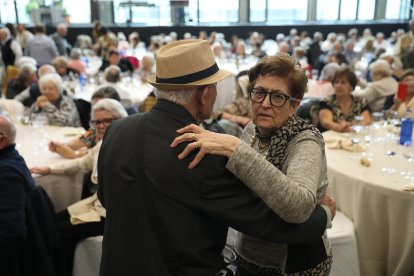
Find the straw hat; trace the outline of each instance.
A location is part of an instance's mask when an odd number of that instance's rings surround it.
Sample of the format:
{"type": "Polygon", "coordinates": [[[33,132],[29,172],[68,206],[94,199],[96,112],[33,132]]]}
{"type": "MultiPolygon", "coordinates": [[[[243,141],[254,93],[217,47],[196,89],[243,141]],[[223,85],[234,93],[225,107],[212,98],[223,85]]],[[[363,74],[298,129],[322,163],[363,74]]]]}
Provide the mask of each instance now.
{"type": "Polygon", "coordinates": [[[162,47],[158,52],[156,58],[156,74],[149,76],[147,81],[155,87],[162,90],[171,90],[190,89],[210,84],[215,83],[231,75],[231,72],[218,68],[212,51],[207,41],[203,40],[180,40],[168,44],[162,47]]]}

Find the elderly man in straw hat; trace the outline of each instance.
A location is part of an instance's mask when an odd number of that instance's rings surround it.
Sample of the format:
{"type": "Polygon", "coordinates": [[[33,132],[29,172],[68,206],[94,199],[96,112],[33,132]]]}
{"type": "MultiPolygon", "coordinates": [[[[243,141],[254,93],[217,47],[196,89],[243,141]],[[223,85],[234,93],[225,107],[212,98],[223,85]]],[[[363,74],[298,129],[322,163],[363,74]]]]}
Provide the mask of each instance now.
{"type": "MultiPolygon", "coordinates": [[[[98,195],[107,212],[100,275],[163,275],[225,275],[222,271],[224,263],[221,253],[226,241],[227,230],[229,226],[254,236],[274,242],[292,243],[320,237],[325,230],[328,220],[328,211],[318,205],[309,220],[300,225],[286,224],[256,197],[252,196],[251,191],[225,169],[226,159],[219,156],[207,156],[195,169],[189,170],[188,166],[195,155],[190,155],[184,162],[177,159],[177,155],[185,148],[185,143],[176,148],[169,147],[177,135],[176,130],[192,123],[197,124],[210,117],[217,94],[216,83],[230,75],[227,71],[219,69],[208,43],[202,40],[186,40],[173,42],[161,48],[158,52],[156,74],[148,78],[149,82],[158,89],[156,93],[158,101],[150,112],[115,121],[108,130],[103,141],[98,163],[99,187],[98,195]]],[[[192,144],[197,148],[197,141],[192,144]]]]}

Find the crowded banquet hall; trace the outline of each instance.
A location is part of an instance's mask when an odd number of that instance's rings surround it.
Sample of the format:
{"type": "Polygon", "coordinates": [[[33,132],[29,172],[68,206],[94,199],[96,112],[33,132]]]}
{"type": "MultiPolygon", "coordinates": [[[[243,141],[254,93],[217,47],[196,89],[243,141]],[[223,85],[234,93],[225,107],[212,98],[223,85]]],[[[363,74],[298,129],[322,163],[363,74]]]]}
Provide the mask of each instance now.
{"type": "Polygon", "coordinates": [[[414,0],[304,0],[290,1],[238,0],[16,0],[0,2],[0,275],[15,276],[210,275],[236,276],[313,275],[350,276],[414,276],[414,0]]]}

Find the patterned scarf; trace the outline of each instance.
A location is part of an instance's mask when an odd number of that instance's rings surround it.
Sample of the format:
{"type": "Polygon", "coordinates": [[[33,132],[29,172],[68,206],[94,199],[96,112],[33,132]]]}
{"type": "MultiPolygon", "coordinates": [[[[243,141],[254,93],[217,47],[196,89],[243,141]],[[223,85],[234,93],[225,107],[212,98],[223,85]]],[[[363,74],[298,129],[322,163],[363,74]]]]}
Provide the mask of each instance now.
{"type": "MultiPolygon", "coordinates": [[[[285,152],[287,147],[292,139],[298,134],[303,131],[309,130],[315,135],[317,139],[323,142],[323,138],[321,134],[317,128],[305,120],[295,115],[294,115],[280,128],[275,131],[272,135],[268,152],[267,160],[273,164],[280,170],[281,168],[281,163],[284,157],[285,152]]],[[[256,137],[261,137],[256,126],[256,137]]]]}

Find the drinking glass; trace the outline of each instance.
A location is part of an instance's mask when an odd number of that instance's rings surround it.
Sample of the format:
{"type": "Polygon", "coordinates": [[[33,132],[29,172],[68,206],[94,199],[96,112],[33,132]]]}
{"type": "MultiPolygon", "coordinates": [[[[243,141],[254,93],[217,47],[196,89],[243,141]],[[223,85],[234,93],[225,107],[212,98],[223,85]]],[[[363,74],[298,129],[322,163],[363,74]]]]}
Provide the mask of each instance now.
{"type": "Polygon", "coordinates": [[[48,118],[45,114],[39,113],[33,113],[32,116],[32,126],[35,128],[44,128],[47,124],[48,126],[48,118]]]}
{"type": "MultiPolygon", "coordinates": [[[[398,137],[394,136],[390,137],[388,137],[384,142],[384,150],[385,154],[389,157],[388,159],[389,164],[391,164],[393,156],[394,156],[397,154],[398,150],[398,145],[399,147],[398,141],[398,137]]],[[[383,167],[381,171],[389,174],[395,173],[396,171],[394,168],[390,167],[383,167]]]]}
{"type": "Polygon", "coordinates": [[[407,171],[403,171],[402,170],[401,175],[403,175],[405,179],[412,180],[414,180],[414,179],[410,170],[411,164],[414,158],[414,145],[409,141],[408,141],[403,144],[403,151],[402,153],[403,157],[407,159],[408,163],[408,167],[407,171]]]}

